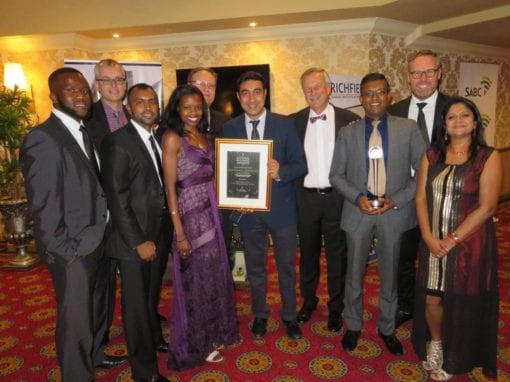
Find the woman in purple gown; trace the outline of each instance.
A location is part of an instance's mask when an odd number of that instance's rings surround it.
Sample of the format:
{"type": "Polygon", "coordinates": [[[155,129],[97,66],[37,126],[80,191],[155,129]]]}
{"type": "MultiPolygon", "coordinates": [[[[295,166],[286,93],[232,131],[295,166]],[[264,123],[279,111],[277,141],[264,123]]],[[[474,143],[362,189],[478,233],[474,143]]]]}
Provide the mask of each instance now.
{"type": "Polygon", "coordinates": [[[206,106],[202,93],[195,86],[183,85],[176,88],[171,96],[162,118],[161,126],[165,131],[162,142],[163,167],[170,214],[174,225],[173,254],[173,296],[170,323],[170,335],[168,365],[170,369],[177,370],[187,369],[201,365],[205,362],[222,362],[224,357],[218,352],[224,347],[238,342],[239,332],[235,306],[233,282],[221,228],[214,189],[214,158],[213,149],[206,136],[207,120],[204,111],[206,106]]]}
{"type": "Polygon", "coordinates": [[[502,182],[502,166],[499,153],[485,144],[480,113],[472,101],[458,97],[450,100],[445,107],[443,114],[443,130],[439,132],[442,139],[424,155],[418,175],[416,199],[417,214],[423,240],[420,246],[412,340],[416,352],[423,361],[423,367],[431,373],[431,379],[437,381],[448,381],[455,374],[470,372],[473,367],[482,367],[485,377],[496,379],[498,313],[497,246],[492,217],[496,209],[502,182]]]}

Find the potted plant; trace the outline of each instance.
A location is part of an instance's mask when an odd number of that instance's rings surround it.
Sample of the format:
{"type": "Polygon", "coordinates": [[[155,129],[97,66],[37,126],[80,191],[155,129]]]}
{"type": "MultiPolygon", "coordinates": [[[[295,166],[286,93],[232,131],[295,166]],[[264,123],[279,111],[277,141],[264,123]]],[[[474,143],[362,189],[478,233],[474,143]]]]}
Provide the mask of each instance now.
{"type": "Polygon", "coordinates": [[[24,137],[32,126],[32,101],[24,91],[15,86],[13,89],[6,87],[0,88],[0,210],[3,220],[3,231],[5,240],[16,248],[17,254],[11,261],[3,266],[4,269],[25,269],[37,264],[38,260],[36,256],[28,253],[27,248],[28,244],[33,237],[32,226],[32,221],[25,196],[19,160],[19,151],[24,137]]]}

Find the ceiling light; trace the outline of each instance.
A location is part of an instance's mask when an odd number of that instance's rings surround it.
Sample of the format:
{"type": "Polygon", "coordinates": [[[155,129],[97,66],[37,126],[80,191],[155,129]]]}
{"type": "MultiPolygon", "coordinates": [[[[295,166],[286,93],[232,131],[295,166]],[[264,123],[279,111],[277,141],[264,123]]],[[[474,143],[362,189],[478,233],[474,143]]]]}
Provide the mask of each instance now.
{"type": "Polygon", "coordinates": [[[112,36],[114,38],[119,38],[120,36],[120,34],[118,33],[113,33],[112,36]]]}
{"type": "Polygon", "coordinates": [[[253,21],[249,23],[249,26],[252,27],[256,27],[257,25],[258,24],[254,21],[253,21]]]}

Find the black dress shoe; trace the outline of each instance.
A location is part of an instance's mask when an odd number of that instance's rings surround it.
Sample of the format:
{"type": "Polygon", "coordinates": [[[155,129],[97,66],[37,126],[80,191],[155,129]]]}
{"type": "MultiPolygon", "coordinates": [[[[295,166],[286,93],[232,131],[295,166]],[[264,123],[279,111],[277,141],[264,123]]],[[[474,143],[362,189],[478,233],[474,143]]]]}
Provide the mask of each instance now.
{"type": "Polygon", "coordinates": [[[286,321],[284,320],[283,322],[286,327],[286,333],[289,338],[296,340],[302,338],[302,332],[300,327],[296,320],[286,321]]]}
{"type": "Polygon", "coordinates": [[[105,357],[104,359],[100,364],[95,366],[97,368],[108,369],[119,366],[127,362],[128,360],[128,356],[114,356],[106,355],[105,353],[105,357]]]}
{"type": "Polygon", "coordinates": [[[316,310],[317,302],[318,300],[311,302],[305,302],[302,307],[299,311],[297,315],[297,322],[301,324],[306,322],[310,320],[313,312],[314,311],[316,310]]]}
{"type": "Polygon", "coordinates": [[[342,346],[345,350],[350,351],[352,351],[356,349],[360,335],[361,335],[361,331],[359,331],[347,330],[342,340],[342,346]]]}
{"type": "Polygon", "coordinates": [[[330,312],[327,325],[328,330],[332,332],[339,332],[342,328],[342,321],[339,313],[337,312],[330,312]]]}
{"type": "Polygon", "coordinates": [[[413,316],[411,312],[406,311],[402,310],[398,310],[395,317],[395,328],[397,328],[407,321],[412,320],[413,316]]]}
{"type": "Polygon", "coordinates": [[[144,378],[138,378],[134,377],[133,380],[135,382],[169,382],[169,380],[159,374],[144,378]]]}
{"type": "Polygon", "coordinates": [[[167,321],[167,318],[164,316],[158,313],[157,315],[157,319],[158,318],[160,322],[164,322],[167,321]]]}
{"type": "Polygon", "coordinates": [[[391,353],[395,355],[402,355],[403,353],[403,348],[401,342],[398,340],[394,334],[388,335],[384,335],[378,331],[378,334],[385,344],[387,348],[390,352],[391,353]]]}
{"type": "Polygon", "coordinates": [[[259,339],[261,338],[266,334],[267,330],[267,319],[265,318],[258,318],[256,316],[253,322],[251,330],[255,338],[259,339]]]}
{"type": "Polygon", "coordinates": [[[158,352],[167,353],[168,351],[168,346],[169,346],[167,342],[163,341],[158,344],[157,343],[156,349],[158,352]]]}

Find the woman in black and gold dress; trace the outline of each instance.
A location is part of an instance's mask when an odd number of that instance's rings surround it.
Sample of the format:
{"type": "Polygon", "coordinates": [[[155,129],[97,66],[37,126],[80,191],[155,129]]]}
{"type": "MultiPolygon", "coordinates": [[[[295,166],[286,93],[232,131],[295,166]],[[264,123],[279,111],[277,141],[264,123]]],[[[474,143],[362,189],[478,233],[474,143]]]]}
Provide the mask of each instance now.
{"type": "Polygon", "coordinates": [[[497,246],[492,216],[496,209],[502,182],[502,166],[499,153],[485,144],[481,116],[475,104],[468,99],[457,97],[450,100],[443,111],[443,130],[440,136],[445,137],[424,155],[418,175],[416,201],[418,220],[422,234],[422,242],[420,247],[414,320],[412,339],[416,353],[423,361],[423,367],[430,372],[432,380],[443,381],[451,379],[453,375],[468,372],[475,367],[482,367],[486,378],[497,378],[496,366],[498,314],[497,246]]]}

